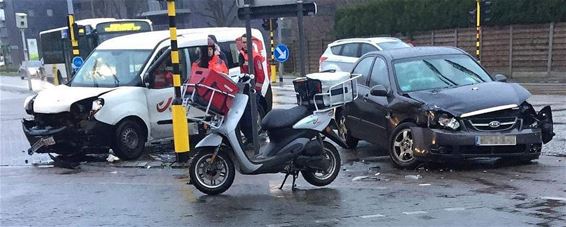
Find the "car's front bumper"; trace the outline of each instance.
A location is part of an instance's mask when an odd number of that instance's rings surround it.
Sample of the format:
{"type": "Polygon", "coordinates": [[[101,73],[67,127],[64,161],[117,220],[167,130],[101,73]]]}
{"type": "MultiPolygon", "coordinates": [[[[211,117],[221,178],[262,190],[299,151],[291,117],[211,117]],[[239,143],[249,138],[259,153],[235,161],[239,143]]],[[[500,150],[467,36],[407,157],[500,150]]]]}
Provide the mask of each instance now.
{"type": "Polygon", "coordinates": [[[101,148],[109,148],[112,140],[112,126],[95,120],[86,120],[80,123],[78,127],[69,126],[51,127],[42,127],[37,125],[36,121],[32,120],[22,119],[22,125],[23,131],[31,146],[27,153],[48,153],[67,154],[86,151],[101,148]],[[52,144],[37,145],[38,141],[42,140],[51,139],[56,143],[52,144]]]}
{"type": "Polygon", "coordinates": [[[542,144],[542,134],[540,129],[524,129],[520,131],[516,129],[506,132],[453,132],[445,130],[414,127],[412,130],[414,141],[414,156],[418,159],[422,160],[457,159],[488,157],[515,157],[527,159],[537,159],[540,155],[542,144]],[[494,135],[516,136],[516,145],[492,146],[481,146],[477,144],[477,136],[492,136],[494,135]]]}

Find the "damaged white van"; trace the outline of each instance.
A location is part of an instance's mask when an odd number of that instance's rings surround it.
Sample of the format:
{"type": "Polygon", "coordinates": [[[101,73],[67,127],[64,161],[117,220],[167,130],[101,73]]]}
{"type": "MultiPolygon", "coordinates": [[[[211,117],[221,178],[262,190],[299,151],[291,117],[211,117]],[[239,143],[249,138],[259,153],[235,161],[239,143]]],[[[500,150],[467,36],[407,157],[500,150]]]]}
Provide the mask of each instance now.
{"type": "MultiPolygon", "coordinates": [[[[137,159],[143,152],[147,143],[172,140],[172,116],[170,108],[174,95],[173,84],[171,76],[170,50],[169,31],[159,31],[128,35],[108,40],[97,47],[86,60],[81,68],[67,84],[44,90],[25,100],[24,107],[29,116],[22,121],[23,130],[31,146],[27,153],[53,153],[62,156],[71,156],[89,153],[108,153],[110,148],[120,158],[126,160],[137,159]]],[[[182,80],[186,81],[190,75],[192,62],[197,59],[199,48],[206,48],[209,35],[214,35],[228,66],[232,78],[240,74],[239,62],[240,44],[236,42],[245,32],[245,28],[206,28],[178,30],[178,43],[180,55],[180,67],[182,80]]],[[[271,110],[272,98],[269,76],[261,86],[261,96],[258,101],[260,114],[271,110]]],[[[266,50],[261,32],[254,29],[252,33],[254,40],[254,48],[266,59],[266,50]]],[[[190,123],[190,135],[202,133],[204,131],[194,123],[190,123]]],[[[264,75],[269,75],[266,60],[263,64],[264,75]]]]}

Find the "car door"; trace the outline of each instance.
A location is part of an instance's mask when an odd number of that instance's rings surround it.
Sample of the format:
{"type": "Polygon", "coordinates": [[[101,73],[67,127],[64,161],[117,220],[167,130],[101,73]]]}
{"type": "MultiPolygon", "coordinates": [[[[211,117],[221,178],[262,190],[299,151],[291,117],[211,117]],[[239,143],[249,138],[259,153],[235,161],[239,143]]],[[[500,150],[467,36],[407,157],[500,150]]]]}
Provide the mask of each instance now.
{"type": "Polygon", "coordinates": [[[367,85],[370,72],[371,72],[371,67],[375,58],[376,57],[370,56],[364,58],[359,61],[352,71],[353,76],[361,75],[357,80],[357,87],[359,98],[350,103],[346,107],[346,125],[349,131],[354,138],[365,139],[367,137],[363,130],[366,130],[361,122],[364,105],[366,105],[365,101],[363,101],[361,97],[365,96],[370,91],[367,85]]]}
{"type": "MultiPolygon", "coordinates": [[[[389,117],[388,102],[388,97],[384,96],[372,96],[369,92],[360,97],[363,103],[360,107],[360,118],[362,127],[366,128],[367,135],[365,135],[366,140],[379,145],[386,147],[388,139],[387,128],[389,117]]],[[[381,85],[389,90],[390,86],[386,61],[382,58],[376,57],[369,77],[368,86],[369,91],[370,89],[377,85],[381,85]]]]}
{"type": "MultiPolygon", "coordinates": [[[[149,86],[146,92],[146,98],[151,128],[151,137],[155,140],[173,137],[172,136],[172,116],[171,107],[173,103],[174,96],[173,79],[171,59],[169,54],[159,61],[157,67],[148,73],[147,82],[149,86]]],[[[180,49],[180,61],[181,81],[185,81],[187,74],[187,65],[191,65],[187,61],[187,49],[180,49]]],[[[156,56],[159,57],[161,53],[156,56]]]]}
{"type": "Polygon", "coordinates": [[[359,59],[360,55],[360,43],[349,43],[344,45],[341,52],[340,56],[340,60],[337,65],[339,66],[341,70],[347,72],[351,71],[356,61],[359,59]]]}

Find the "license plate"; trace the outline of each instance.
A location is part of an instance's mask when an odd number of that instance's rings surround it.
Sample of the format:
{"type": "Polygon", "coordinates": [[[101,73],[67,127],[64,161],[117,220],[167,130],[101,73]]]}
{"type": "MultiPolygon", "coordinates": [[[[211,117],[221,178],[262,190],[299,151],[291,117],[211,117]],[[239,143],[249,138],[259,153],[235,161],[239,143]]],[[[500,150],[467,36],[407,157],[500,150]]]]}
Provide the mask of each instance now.
{"type": "Polygon", "coordinates": [[[44,146],[54,145],[55,143],[55,141],[53,137],[44,137],[46,138],[42,138],[35,142],[32,146],[32,152],[35,152],[39,149],[44,146]]]}
{"type": "Polygon", "coordinates": [[[477,136],[476,139],[476,144],[480,146],[499,146],[512,145],[516,145],[516,136],[477,136]]]}

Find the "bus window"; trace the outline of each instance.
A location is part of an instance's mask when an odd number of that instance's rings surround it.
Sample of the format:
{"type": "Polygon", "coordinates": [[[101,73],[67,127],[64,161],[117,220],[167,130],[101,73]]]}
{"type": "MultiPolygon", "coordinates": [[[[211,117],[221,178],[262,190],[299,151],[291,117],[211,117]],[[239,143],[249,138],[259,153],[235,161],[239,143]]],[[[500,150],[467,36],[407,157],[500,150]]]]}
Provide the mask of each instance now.
{"type": "Polygon", "coordinates": [[[59,30],[56,31],[42,34],[41,33],[40,40],[40,54],[43,59],[44,64],[56,64],[60,63],[65,62],[64,56],[63,41],[65,41],[61,38],[61,34],[59,30]]]}

